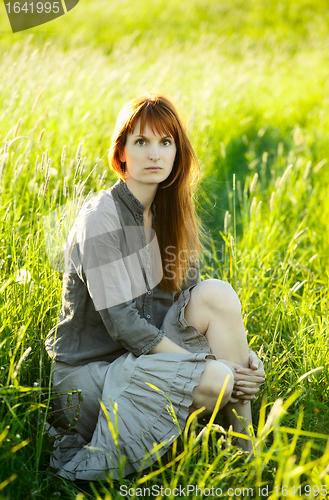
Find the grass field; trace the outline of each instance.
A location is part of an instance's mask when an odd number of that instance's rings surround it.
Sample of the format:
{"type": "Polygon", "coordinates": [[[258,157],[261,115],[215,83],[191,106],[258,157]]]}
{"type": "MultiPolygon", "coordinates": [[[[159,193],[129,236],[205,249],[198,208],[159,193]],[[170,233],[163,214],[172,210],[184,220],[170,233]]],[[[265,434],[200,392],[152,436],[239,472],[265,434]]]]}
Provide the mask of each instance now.
{"type": "MultiPolygon", "coordinates": [[[[123,498],[118,488],[173,487],[191,484],[209,488],[254,488],[249,498],[315,498],[329,497],[329,411],[328,300],[329,256],[328,222],[329,214],[328,124],[329,120],[329,66],[328,53],[329,11],[326,1],[258,2],[253,0],[189,1],[162,0],[113,2],[84,0],[67,15],[43,26],[12,35],[4,6],[0,4],[0,215],[0,498],[9,499],[106,499],[123,498]],[[61,299],[61,275],[50,267],[43,235],[43,217],[60,205],[79,197],[84,180],[86,193],[109,187],[117,180],[108,167],[106,154],[117,113],[126,101],[147,89],[164,92],[175,100],[185,116],[188,132],[201,163],[202,174],[197,195],[198,210],[209,235],[208,248],[202,263],[202,278],[216,277],[231,282],[240,297],[250,345],[264,361],[268,377],[254,406],[256,460],[245,462],[228,435],[225,449],[224,436],[217,426],[197,437],[201,429],[193,424],[157,468],[136,477],[92,485],[60,481],[55,487],[46,471],[49,460],[50,446],[43,434],[45,422],[52,408],[49,381],[51,365],[43,346],[45,336],[57,320],[61,299]]],[[[160,490],[158,498],[175,498],[160,490]]],[[[190,498],[201,498],[200,494],[190,492],[190,498]]],[[[145,492],[141,498],[157,498],[145,492]]]]}

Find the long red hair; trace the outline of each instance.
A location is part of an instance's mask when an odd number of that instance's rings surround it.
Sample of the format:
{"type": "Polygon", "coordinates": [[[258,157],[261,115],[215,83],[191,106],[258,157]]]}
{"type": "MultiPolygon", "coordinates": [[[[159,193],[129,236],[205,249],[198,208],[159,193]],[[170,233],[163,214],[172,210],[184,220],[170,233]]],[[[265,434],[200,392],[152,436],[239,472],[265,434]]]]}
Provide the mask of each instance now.
{"type": "Polygon", "coordinates": [[[132,134],[138,119],[140,119],[140,133],[143,134],[146,124],[151,128],[154,133],[173,137],[176,145],[176,155],[173,168],[168,178],[159,184],[154,201],[156,205],[156,223],[155,230],[160,248],[163,270],[163,277],[159,285],[166,290],[180,291],[184,280],[188,277],[190,267],[198,267],[198,260],[203,246],[200,241],[201,225],[196,213],[193,198],[192,188],[196,183],[200,169],[198,159],[188,138],[182,121],[173,103],[165,96],[154,92],[134,99],[126,104],[119,114],[113,134],[109,157],[110,166],[124,182],[124,175],[120,159],[126,143],[127,134],[132,134]]]}

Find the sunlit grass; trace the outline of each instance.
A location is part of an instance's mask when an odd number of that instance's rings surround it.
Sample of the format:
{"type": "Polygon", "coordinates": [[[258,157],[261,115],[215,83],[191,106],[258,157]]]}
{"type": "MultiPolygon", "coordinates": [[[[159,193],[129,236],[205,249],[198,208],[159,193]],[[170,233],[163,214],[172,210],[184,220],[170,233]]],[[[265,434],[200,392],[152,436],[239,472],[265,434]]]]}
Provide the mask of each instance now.
{"type": "MultiPolygon", "coordinates": [[[[190,484],[222,487],[252,487],[269,484],[269,496],[275,487],[329,486],[327,437],[329,416],[328,351],[329,206],[328,187],[328,69],[326,35],[329,23],[325,4],[300,1],[286,6],[279,2],[260,7],[259,2],[190,2],[172,3],[135,4],[95,3],[88,0],[71,14],[34,32],[33,39],[26,34],[4,34],[1,47],[0,108],[0,420],[0,494],[5,498],[46,498],[60,496],[67,498],[122,498],[118,491],[121,484],[136,488],[146,484],[171,487],[190,484]],[[135,477],[91,487],[60,480],[56,492],[46,472],[51,448],[44,434],[45,421],[52,408],[49,383],[51,366],[43,345],[45,337],[56,321],[61,301],[61,274],[50,267],[44,242],[43,217],[55,208],[90,192],[110,187],[117,179],[109,170],[106,155],[116,115],[123,103],[146,89],[168,92],[184,111],[191,140],[200,159],[203,174],[198,197],[199,213],[209,233],[208,250],[203,257],[202,278],[216,277],[231,282],[240,296],[249,342],[266,364],[267,380],[257,401],[253,404],[255,460],[245,462],[231,439],[217,424],[206,438],[194,421],[156,468],[135,477]]],[[[1,30],[9,29],[1,18],[1,30]]],[[[306,498],[315,498],[316,489],[306,498]]]]}

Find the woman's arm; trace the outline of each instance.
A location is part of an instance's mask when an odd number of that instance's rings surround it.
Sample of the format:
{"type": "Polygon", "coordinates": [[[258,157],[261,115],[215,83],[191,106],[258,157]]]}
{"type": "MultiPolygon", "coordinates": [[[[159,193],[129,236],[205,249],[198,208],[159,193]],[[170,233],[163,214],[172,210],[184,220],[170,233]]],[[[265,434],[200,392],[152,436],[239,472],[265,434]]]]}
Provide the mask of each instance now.
{"type": "Polygon", "coordinates": [[[150,354],[154,354],[167,352],[180,353],[184,353],[186,354],[191,353],[178,345],[169,339],[168,337],[164,336],[160,342],[152,349],[147,353],[150,354]]]}
{"type": "MultiPolygon", "coordinates": [[[[139,227],[131,226],[129,233],[129,250],[125,242],[125,237],[112,199],[107,195],[99,195],[96,207],[87,205],[81,213],[75,238],[70,246],[70,272],[76,272],[85,284],[96,310],[99,314],[111,338],[136,356],[146,354],[156,346],[166,334],[142,317],[137,309],[135,299],[147,292],[142,266],[138,256],[143,242],[139,241],[139,227]]],[[[84,303],[79,305],[84,308],[84,303]]]]}

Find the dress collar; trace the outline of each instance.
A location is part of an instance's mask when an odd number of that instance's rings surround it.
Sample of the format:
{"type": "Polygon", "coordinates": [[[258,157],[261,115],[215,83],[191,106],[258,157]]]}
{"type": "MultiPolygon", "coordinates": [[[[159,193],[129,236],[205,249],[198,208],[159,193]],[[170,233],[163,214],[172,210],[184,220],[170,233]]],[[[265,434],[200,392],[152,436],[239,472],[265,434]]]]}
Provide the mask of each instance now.
{"type": "MultiPolygon", "coordinates": [[[[115,184],[112,188],[115,188],[119,196],[125,203],[131,211],[136,212],[143,215],[146,208],[146,206],[141,203],[133,194],[129,189],[125,182],[120,178],[115,184]]],[[[151,205],[153,216],[153,220],[155,220],[156,210],[156,205],[154,199],[151,205]]]]}

